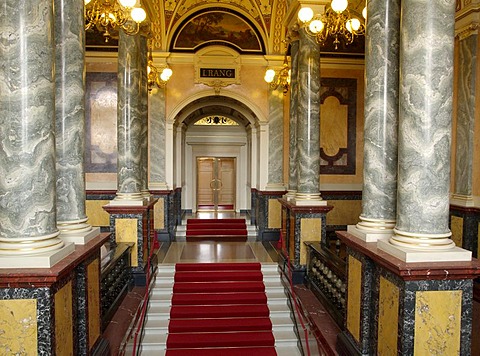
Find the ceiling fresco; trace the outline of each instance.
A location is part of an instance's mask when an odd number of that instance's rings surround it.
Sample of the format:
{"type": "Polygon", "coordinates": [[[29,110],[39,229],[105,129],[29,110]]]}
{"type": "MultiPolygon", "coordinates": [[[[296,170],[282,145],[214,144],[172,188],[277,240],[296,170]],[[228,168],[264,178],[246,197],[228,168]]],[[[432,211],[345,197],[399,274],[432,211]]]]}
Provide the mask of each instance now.
{"type": "MultiPolygon", "coordinates": [[[[150,42],[154,51],[167,52],[193,52],[209,44],[224,45],[234,48],[241,53],[264,54],[285,54],[285,40],[287,36],[287,30],[284,23],[287,12],[288,4],[292,0],[142,0],[141,4],[147,12],[149,21],[150,42]],[[223,14],[223,19],[218,19],[208,28],[204,28],[202,33],[192,34],[191,30],[198,27],[200,20],[211,18],[214,11],[223,14]],[[208,34],[212,35],[212,38],[207,38],[208,34]]],[[[117,43],[114,38],[105,44],[102,35],[89,32],[87,36],[87,45],[90,50],[97,48],[115,50],[117,43]]],[[[350,11],[359,14],[365,5],[365,0],[350,0],[349,5],[350,11]]],[[[339,52],[352,51],[358,53],[363,52],[363,45],[358,48],[343,48],[339,52]]],[[[318,3],[329,3],[329,0],[319,0],[318,3]]]]}

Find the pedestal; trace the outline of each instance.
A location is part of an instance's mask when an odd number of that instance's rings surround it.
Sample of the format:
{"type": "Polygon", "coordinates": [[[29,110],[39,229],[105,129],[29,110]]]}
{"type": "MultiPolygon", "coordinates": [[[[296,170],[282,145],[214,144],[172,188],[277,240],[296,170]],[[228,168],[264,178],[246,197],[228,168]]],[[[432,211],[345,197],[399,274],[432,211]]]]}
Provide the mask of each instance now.
{"type": "Polygon", "coordinates": [[[282,207],[282,225],[281,229],[282,239],[282,255],[279,261],[280,266],[283,272],[288,276],[292,276],[292,280],[294,284],[303,283],[307,261],[307,248],[304,242],[315,242],[326,241],[326,214],[334,207],[328,206],[298,206],[293,203],[282,198],[279,201],[282,207]]]}
{"type": "Polygon", "coordinates": [[[5,346],[10,349],[9,354],[69,355],[90,355],[101,342],[100,297],[100,248],[109,238],[109,234],[101,234],[86,244],[74,246],[76,250],[50,268],[4,268],[0,269],[0,322],[2,329],[0,336],[1,353],[5,352],[5,346]]]}
{"type": "Polygon", "coordinates": [[[111,243],[114,244],[121,242],[126,243],[134,243],[131,258],[132,273],[135,285],[144,287],[147,283],[147,271],[150,254],[153,250],[155,237],[153,209],[157,199],[153,199],[148,202],[148,205],[138,206],[118,206],[106,205],[102,208],[110,214],[110,219],[111,243]]]}
{"type": "Polygon", "coordinates": [[[347,301],[345,330],[339,338],[338,349],[346,355],[395,354],[409,355],[420,354],[470,355],[472,315],[473,279],[480,274],[480,264],[477,259],[467,262],[424,262],[406,263],[379,249],[376,243],[367,243],[347,232],[337,232],[338,236],[347,247],[347,301]]]}

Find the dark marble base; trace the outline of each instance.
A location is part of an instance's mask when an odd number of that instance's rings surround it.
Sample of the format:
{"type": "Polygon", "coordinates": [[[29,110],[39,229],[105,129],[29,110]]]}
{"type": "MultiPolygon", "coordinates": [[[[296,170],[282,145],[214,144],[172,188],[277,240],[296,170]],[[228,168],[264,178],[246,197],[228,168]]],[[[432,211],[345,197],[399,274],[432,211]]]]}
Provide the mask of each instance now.
{"type": "Polygon", "coordinates": [[[106,339],[102,338],[101,337],[98,343],[94,348],[91,353],[92,356],[103,356],[110,355],[110,353],[111,355],[109,342],[106,339]]]}
{"type": "Polygon", "coordinates": [[[305,267],[295,267],[290,264],[289,263],[282,254],[279,254],[278,262],[280,269],[282,273],[282,277],[286,280],[288,284],[292,283],[294,285],[300,284],[304,284],[305,281],[306,271],[305,267]]]}
{"type": "Polygon", "coordinates": [[[349,356],[358,356],[363,355],[367,356],[370,354],[363,354],[357,349],[355,345],[346,334],[344,331],[337,336],[337,349],[340,355],[349,356]]]}
{"type": "Polygon", "coordinates": [[[172,241],[169,233],[167,232],[160,232],[156,231],[158,232],[156,233],[158,241],[164,242],[168,242],[172,241]]]}
{"type": "Polygon", "coordinates": [[[145,272],[135,271],[132,273],[133,282],[134,286],[146,286],[147,276],[145,272]]]}
{"type": "Polygon", "coordinates": [[[258,235],[258,240],[261,241],[278,241],[280,238],[280,231],[278,230],[276,231],[262,231],[264,232],[258,235]]]}

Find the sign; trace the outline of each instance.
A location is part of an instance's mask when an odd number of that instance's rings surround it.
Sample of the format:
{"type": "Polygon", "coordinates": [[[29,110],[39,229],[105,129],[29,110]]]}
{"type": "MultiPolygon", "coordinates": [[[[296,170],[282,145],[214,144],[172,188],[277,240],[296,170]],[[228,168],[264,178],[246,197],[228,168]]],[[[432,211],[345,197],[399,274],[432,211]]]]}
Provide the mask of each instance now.
{"type": "Polygon", "coordinates": [[[235,78],[235,69],[215,68],[200,68],[200,77],[203,78],[235,78]]]}

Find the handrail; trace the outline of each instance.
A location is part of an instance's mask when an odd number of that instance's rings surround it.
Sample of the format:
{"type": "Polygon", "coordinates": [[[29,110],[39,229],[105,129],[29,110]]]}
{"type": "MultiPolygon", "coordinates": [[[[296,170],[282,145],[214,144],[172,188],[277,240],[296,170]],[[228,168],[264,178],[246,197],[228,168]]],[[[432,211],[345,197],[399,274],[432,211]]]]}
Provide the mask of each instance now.
{"type": "Polygon", "coordinates": [[[147,263],[146,284],[145,293],[143,300],[143,304],[141,310],[140,316],[138,320],[138,325],[134,337],[132,356],[138,355],[140,350],[136,350],[142,345],[139,342],[137,346],[137,339],[139,335],[143,335],[146,319],[145,317],[150,298],[151,286],[150,280],[151,266],[151,261],[153,254],[154,250],[154,243],[150,243],[150,249],[148,258],[147,263]]]}
{"type": "MultiPolygon", "coordinates": [[[[296,297],[293,286],[293,273],[290,262],[288,251],[286,251],[286,244],[282,244],[282,251],[286,257],[287,264],[289,273],[290,273],[289,280],[290,293],[292,296],[293,301],[295,310],[299,317],[300,322],[305,336],[306,343],[306,347],[307,355],[311,356],[311,352],[309,344],[308,335],[308,330],[303,319],[303,316],[300,310],[296,297]]],[[[280,239],[283,240],[283,235],[281,230],[280,233],[280,239]]]]}

